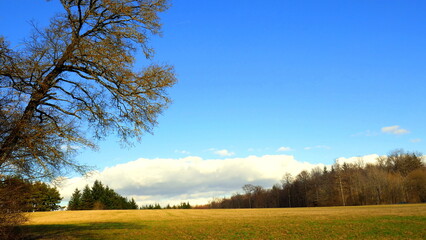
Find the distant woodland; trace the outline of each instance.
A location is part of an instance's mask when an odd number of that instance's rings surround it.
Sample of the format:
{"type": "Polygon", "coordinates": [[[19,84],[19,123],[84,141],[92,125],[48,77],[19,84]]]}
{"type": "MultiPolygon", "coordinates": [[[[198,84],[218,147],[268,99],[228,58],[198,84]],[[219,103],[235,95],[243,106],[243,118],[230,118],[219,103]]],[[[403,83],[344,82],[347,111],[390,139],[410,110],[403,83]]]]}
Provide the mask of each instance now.
{"type": "Polygon", "coordinates": [[[112,189],[107,186],[104,186],[100,181],[96,180],[91,188],[88,185],[81,191],[77,188],[72,195],[68,205],[68,210],[91,210],[124,209],[138,209],[138,206],[133,198],[130,200],[122,196],[117,193],[112,189]]]}
{"type": "Polygon", "coordinates": [[[48,211],[58,210],[62,207],[58,206],[62,199],[57,189],[45,183],[38,181],[33,181],[25,180],[21,178],[13,176],[8,176],[0,179],[0,208],[5,211],[13,211],[17,210],[23,212],[48,211]]]}
{"type": "Polygon", "coordinates": [[[249,184],[243,186],[244,193],[237,193],[228,198],[216,199],[203,206],[197,206],[201,208],[263,208],[296,207],[335,206],[412,203],[426,202],[426,168],[420,153],[397,150],[387,156],[378,158],[376,164],[364,164],[361,159],[356,163],[345,163],[341,164],[337,162],[329,168],[316,168],[310,171],[302,171],[296,177],[286,173],[281,181],[270,189],[265,189],[260,186],[249,184]]]}

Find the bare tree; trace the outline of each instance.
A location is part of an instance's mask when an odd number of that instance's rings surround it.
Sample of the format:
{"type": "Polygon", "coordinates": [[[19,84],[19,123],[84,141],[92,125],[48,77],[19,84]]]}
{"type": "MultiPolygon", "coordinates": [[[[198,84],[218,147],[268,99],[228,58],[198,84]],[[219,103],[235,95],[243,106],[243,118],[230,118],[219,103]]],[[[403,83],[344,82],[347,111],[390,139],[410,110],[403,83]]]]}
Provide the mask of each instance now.
{"type": "Polygon", "coordinates": [[[156,118],[170,101],[165,91],[176,82],[173,67],[166,65],[157,65],[150,62],[140,71],[134,71],[134,52],[140,49],[148,60],[153,56],[153,51],[148,44],[149,36],[160,34],[159,12],[166,10],[168,6],[165,0],[61,0],[64,11],[51,19],[50,27],[42,30],[36,28],[22,48],[12,50],[4,38],[0,36],[0,174],[19,173],[34,177],[53,177],[65,169],[83,170],[82,166],[72,160],[72,153],[82,147],[96,148],[95,142],[90,139],[100,139],[113,131],[126,143],[135,138],[139,140],[143,132],[151,132],[156,123],[156,118]]]}
{"type": "Polygon", "coordinates": [[[245,192],[249,199],[249,208],[252,208],[252,193],[255,191],[256,187],[254,185],[250,184],[245,184],[242,188],[244,192],[245,192]]]}
{"type": "Polygon", "coordinates": [[[422,160],[422,155],[421,153],[413,152],[405,152],[404,150],[400,149],[399,150],[395,150],[388,154],[386,158],[385,159],[385,165],[388,170],[388,171],[401,174],[401,176],[405,177],[411,172],[415,170],[424,166],[424,164],[422,160]]]}
{"type": "Polygon", "coordinates": [[[340,195],[341,197],[343,207],[344,206],[346,206],[345,196],[344,194],[342,180],[342,168],[339,163],[337,158],[335,161],[335,164],[333,165],[336,172],[338,182],[339,186],[340,195]]]}
{"type": "Polygon", "coordinates": [[[290,208],[292,207],[291,202],[291,185],[293,181],[293,177],[291,173],[287,172],[283,177],[283,179],[281,181],[283,188],[283,189],[287,188],[288,194],[288,204],[290,208]]]}

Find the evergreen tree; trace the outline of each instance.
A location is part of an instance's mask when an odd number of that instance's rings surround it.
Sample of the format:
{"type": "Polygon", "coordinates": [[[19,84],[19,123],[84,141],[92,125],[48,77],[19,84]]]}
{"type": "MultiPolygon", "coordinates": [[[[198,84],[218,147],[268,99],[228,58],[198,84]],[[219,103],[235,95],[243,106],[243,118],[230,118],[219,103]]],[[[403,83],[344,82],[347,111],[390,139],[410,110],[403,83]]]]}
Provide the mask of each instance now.
{"type": "Polygon", "coordinates": [[[96,180],[93,185],[92,188],[92,196],[94,201],[94,205],[93,208],[97,210],[107,209],[107,202],[106,189],[102,184],[100,181],[96,180]]]}
{"type": "Polygon", "coordinates": [[[132,198],[129,203],[129,205],[128,209],[138,209],[138,206],[135,201],[134,198],[132,198]]]}
{"type": "Polygon", "coordinates": [[[61,201],[62,199],[57,189],[53,187],[51,187],[45,183],[41,182],[36,182],[32,184],[31,185],[31,196],[29,200],[30,205],[29,203],[30,208],[29,211],[49,211],[58,210],[60,206],[58,205],[61,201]]]}
{"type": "Polygon", "coordinates": [[[114,190],[109,188],[108,186],[104,186],[100,181],[96,180],[91,189],[87,184],[82,193],[77,189],[76,190],[71,198],[68,208],[70,210],[76,210],[80,209],[85,210],[90,210],[97,209],[95,210],[110,209],[139,209],[134,199],[129,200],[115,192],[114,190]]]}
{"type": "Polygon", "coordinates": [[[80,210],[82,209],[81,202],[81,191],[76,188],[70,199],[68,206],[68,210],[80,210]]]}
{"type": "MultiPolygon", "coordinates": [[[[18,207],[19,211],[29,212],[36,211],[50,211],[59,209],[60,206],[58,205],[62,199],[58,191],[55,187],[52,187],[45,183],[37,181],[33,182],[17,177],[8,177],[0,180],[0,194],[9,195],[15,188],[17,193],[19,189],[19,193],[13,196],[7,196],[7,198],[12,199],[18,207]]],[[[0,208],[3,204],[1,202],[3,198],[0,196],[0,208]]]]}
{"type": "Polygon", "coordinates": [[[92,194],[92,192],[88,185],[86,185],[83,191],[81,198],[81,206],[83,210],[92,210],[94,206],[94,200],[92,194]]]}

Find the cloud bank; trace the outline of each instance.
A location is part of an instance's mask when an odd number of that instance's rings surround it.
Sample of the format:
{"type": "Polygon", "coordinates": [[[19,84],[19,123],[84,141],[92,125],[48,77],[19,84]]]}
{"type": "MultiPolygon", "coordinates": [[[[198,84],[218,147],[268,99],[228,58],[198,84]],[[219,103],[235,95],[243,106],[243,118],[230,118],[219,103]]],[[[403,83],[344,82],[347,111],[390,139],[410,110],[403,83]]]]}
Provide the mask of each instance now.
{"type": "MultiPolygon", "coordinates": [[[[325,164],[314,164],[298,161],[291,155],[265,155],[263,156],[250,156],[243,158],[211,159],[204,159],[193,156],[176,159],[165,159],[161,158],[153,159],[141,158],[124,164],[120,164],[106,168],[102,171],[93,172],[89,177],[77,177],[64,180],[59,189],[61,194],[64,198],[63,204],[66,204],[75,188],[83,189],[86,184],[92,185],[96,179],[107,185],[122,195],[130,198],[133,197],[139,205],[158,203],[164,206],[168,204],[178,204],[183,201],[188,201],[192,204],[205,204],[214,198],[228,196],[237,192],[242,192],[241,187],[245,184],[249,183],[269,188],[280,181],[285,173],[291,173],[294,177],[303,170],[310,170],[316,167],[324,168],[325,164]]],[[[339,163],[347,162],[352,163],[360,162],[360,157],[352,158],[338,158],[339,163]]],[[[363,164],[374,162],[378,155],[369,155],[362,157],[363,164]]]]}
{"type": "MultiPolygon", "coordinates": [[[[336,159],[336,161],[340,164],[346,163],[355,164],[360,164],[361,166],[365,164],[374,164],[377,162],[377,158],[379,158],[379,155],[375,154],[370,154],[372,155],[368,155],[360,157],[353,157],[347,158],[341,157],[336,159]]],[[[382,157],[384,157],[383,155],[382,157]]]]}
{"type": "Polygon", "coordinates": [[[204,159],[194,156],[177,159],[151,159],[141,158],[130,162],[109,167],[99,172],[94,172],[88,177],[79,177],[64,180],[60,187],[61,194],[64,198],[64,202],[68,201],[75,188],[81,189],[87,184],[92,185],[96,178],[124,196],[134,197],[138,204],[149,204],[153,203],[168,204],[166,203],[177,204],[183,201],[189,201],[193,204],[204,204],[216,197],[228,196],[233,193],[242,191],[241,187],[245,184],[250,183],[266,187],[270,187],[281,179],[286,172],[296,175],[303,170],[309,170],[315,167],[324,168],[324,164],[312,164],[295,160],[293,156],[285,155],[267,155],[263,156],[250,156],[243,158],[211,159],[204,159]]]}

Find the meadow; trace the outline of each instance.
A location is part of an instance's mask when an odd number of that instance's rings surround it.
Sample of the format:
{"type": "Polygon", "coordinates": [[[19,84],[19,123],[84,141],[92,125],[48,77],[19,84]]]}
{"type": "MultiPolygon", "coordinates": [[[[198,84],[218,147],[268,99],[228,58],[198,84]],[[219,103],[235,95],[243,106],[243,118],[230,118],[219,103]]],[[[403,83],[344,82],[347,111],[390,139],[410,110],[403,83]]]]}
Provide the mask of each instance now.
{"type": "Polygon", "coordinates": [[[345,207],[297,208],[269,209],[223,209],[127,210],[79,211],[36,212],[29,214],[30,221],[22,228],[28,233],[28,239],[183,239],[426,239],[426,204],[404,204],[402,205],[392,205],[345,207]]]}

